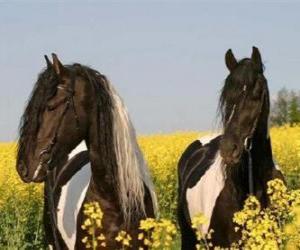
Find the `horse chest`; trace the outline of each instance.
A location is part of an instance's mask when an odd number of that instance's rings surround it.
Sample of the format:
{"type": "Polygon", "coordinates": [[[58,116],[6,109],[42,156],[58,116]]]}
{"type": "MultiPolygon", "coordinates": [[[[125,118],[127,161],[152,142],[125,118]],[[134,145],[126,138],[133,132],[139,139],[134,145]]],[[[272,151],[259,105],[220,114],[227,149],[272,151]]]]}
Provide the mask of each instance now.
{"type": "Polygon", "coordinates": [[[221,192],[224,187],[225,183],[224,176],[222,170],[222,161],[221,157],[218,151],[214,162],[205,173],[193,187],[187,188],[186,195],[187,207],[189,212],[190,218],[192,218],[200,213],[201,213],[208,219],[208,223],[202,225],[200,229],[203,233],[207,233],[209,226],[214,207],[215,207],[216,201],[221,192]]]}
{"type": "Polygon", "coordinates": [[[89,184],[91,176],[91,168],[90,163],[88,163],[72,176],[72,178],[63,186],[62,186],[57,208],[57,226],[62,238],[69,249],[74,249],[76,240],[77,228],[77,220],[78,214],[82,206],[83,201],[84,201],[89,184]]]}

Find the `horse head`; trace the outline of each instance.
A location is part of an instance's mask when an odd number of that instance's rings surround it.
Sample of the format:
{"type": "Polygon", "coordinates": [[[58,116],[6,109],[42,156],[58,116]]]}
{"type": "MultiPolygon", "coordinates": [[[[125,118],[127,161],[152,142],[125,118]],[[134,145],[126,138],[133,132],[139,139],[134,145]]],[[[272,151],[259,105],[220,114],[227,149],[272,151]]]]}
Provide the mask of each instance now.
{"type": "Polygon", "coordinates": [[[47,68],[41,72],[36,83],[21,120],[20,129],[19,145],[17,157],[17,171],[24,182],[40,182],[44,181],[47,171],[61,165],[67,160],[68,153],[80,143],[85,137],[86,125],[85,121],[86,115],[89,104],[86,97],[86,92],[89,86],[85,84],[85,80],[75,74],[72,67],[63,65],[55,54],[52,54],[53,58],[52,64],[46,55],[47,68]]]}
{"type": "Polygon", "coordinates": [[[236,164],[240,159],[245,149],[250,149],[251,139],[262,123],[267,123],[269,111],[269,98],[267,82],[263,72],[263,64],[259,50],[254,46],[251,58],[245,58],[239,61],[236,60],[231,50],[227,51],[225,58],[226,65],[230,72],[225,81],[225,84],[222,90],[219,103],[219,107],[221,112],[224,131],[220,146],[221,155],[226,165],[236,164]]]}

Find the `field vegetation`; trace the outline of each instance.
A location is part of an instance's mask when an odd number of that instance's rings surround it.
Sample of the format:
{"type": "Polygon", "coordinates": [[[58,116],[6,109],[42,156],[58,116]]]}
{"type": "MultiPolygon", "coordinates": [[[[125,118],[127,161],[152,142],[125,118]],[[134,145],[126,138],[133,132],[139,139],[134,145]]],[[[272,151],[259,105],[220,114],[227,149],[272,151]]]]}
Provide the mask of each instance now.
{"type": "MultiPolygon", "coordinates": [[[[297,205],[299,201],[300,175],[300,126],[284,126],[271,128],[271,134],[274,157],[287,179],[287,186],[277,181],[269,184],[269,192],[278,213],[270,213],[270,211],[261,211],[259,204],[253,197],[246,201],[244,210],[237,214],[235,218],[238,230],[242,230],[244,238],[242,242],[243,246],[250,246],[246,249],[299,249],[300,245],[298,236],[300,225],[300,209],[297,205]],[[258,231],[257,223],[266,226],[258,231]],[[251,239],[262,239],[262,241],[251,241],[251,239]]],[[[0,143],[0,249],[46,249],[44,241],[42,218],[43,204],[43,184],[23,184],[16,173],[15,167],[16,143],[0,143]]],[[[177,163],[183,151],[190,142],[208,133],[190,132],[180,132],[171,134],[159,134],[139,137],[139,142],[150,168],[158,197],[160,211],[158,220],[145,220],[141,226],[150,230],[148,234],[141,235],[141,240],[148,240],[150,246],[154,249],[178,249],[179,245],[178,238],[178,230],[176,225],[177,179],[177,163]]],[[[123,245],[124,250],[130,243],[130,236],[121,231],[117,238],[123,245]]],[[[205,219],[200,216],[194,220],[196,230],[198,224],[205,223],[205,219]]],[[[206,239],[209,235],[204,236],[199,234],[199,238],[206,239]]],[[[99,244],[105,244],[102,237],[99,244]]],[[[198,246],[206,248],[206,244],[198,246]]],[[[86,238],[86,242],[93,246],[86,238]]],[[[97,210],[97,204],[91,204],[95,206],[97,210]]]]}

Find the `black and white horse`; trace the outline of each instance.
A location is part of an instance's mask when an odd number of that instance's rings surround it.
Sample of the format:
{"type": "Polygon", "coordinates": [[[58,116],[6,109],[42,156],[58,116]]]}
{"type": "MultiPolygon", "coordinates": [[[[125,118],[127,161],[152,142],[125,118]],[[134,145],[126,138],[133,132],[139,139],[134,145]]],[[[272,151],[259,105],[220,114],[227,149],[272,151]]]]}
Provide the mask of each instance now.
{"type": "Polygon", "coordinates": [[[282,174],[275,166],[272,155],[271,141],[269,136],[268,125],[269,110],[270,106],[267,81],[263,73],[263,64],[259,50],[253,46],[252,57],[237,61],[231,50],[227,51],[225,58],[226,64],[230,72],[226,79],[221,94],[219,105],[223,127],[223,134],[206,138],[195,141],[185,150],[178,164],[179,188],[178,217],[182,238],[182,250],[194,249],[197,242],[194,232],[191,227],[191,219],[201,212],[210,222],[199,229],[205,234],[213,228],[211,243],[215,246],[228,247],[233,242],[239,239],[240,235],[234,231],[233,214],[241,209],[246,198],[251,194],[255,195],[265,208],[268,204],[268,198],[266,192],[268,181],[275,178],[283,178],[282,174]]]}
{"type": "Polygon", "coordinates": [[[45,189],[46,198],[45,203],[45,223],[48,241],[51,245],[61,249],[85,249],[82,240],[85,234],[81,226],[84,220],[83,211],[83,203],[94,201],[98,202],[104,214],[102,222],[103,228],[96,233],[103,233],[106,238],[107,249],[116,249],[120,247],[115,240],[116,235],[122,230],[127,231],[132,237],[132,248],[136,249],[144,244],[138,240],[139,226],[139,221],[147,217],[153,217],[156,207],[156,198],[146,164],[137,142],[135,131],[125,106],[122,100],[105,76],[90,68],[79,64],[63,65],[53,53],[53,64],[46,58],[48,67],[39,76],[21,121],[19,144],[17,159],[17,171],[24,182],[46,182],[45,189]],[[86,144],[87,151],[83,149],[69,155],[82,141],[86,144]]]}
{"type": "Polygon", "coordinates": [[[45,184],[44,217],[44,224],[46,237],[50,247],[65,249],[75,249],[75,246],[77,234],[77,223],[79,212],[83,203],[92,174],[91,169],[91,165],[89,158],[88,150],[84,141],[83,141],[68,155],[68,159],[60,169],[55,168],[49,175],[45,184]],[[59,243],[59,247],[54,245],[59,243]]]}

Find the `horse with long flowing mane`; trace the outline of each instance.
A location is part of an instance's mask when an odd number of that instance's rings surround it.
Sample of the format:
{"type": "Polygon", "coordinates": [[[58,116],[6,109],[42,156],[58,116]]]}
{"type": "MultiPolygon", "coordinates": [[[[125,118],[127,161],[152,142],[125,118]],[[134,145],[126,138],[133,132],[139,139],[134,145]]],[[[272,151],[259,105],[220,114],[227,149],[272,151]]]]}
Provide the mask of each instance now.
{"type": "Polygon", "coordinates": [[[263,207],[268,206],[267,185],[268,181],[275,178],[284,178],[273,162],[271,143],[268,128],[268,121],[270,105],[267,81],[263,73],[264,69],[260,53],[254,46],[251,58],[245,58],[239,61],[236,60],[231,50],[226,51],[225,61],[230,73],[227,77],[221,93],[219,104],[223,127],[223,131],[221,135],[200,139],[190,144],[181,157],[178,166],[179,186],[178,217],[182,238],[182,249],[196,249],[197,239],[191,225],[191,219],[201,212],[207,218],[209,223],[200,228],[203,234],[213,230],[211,241],[213,246],[228,247],[240,238],[240,234],[234,230],[233,216],[235,212],[242,209],[245,200],[250,194],[255,195],[263,207]]]}
{"type": "Polygon", "coordinates": [[[102,222],[103,228],[97,234],[103,233],[106,238],[106,249],[116,249],[120,247],[114,239],[120,230],[126,230],[132,237],[132,248],[136,249],[143,244],[138,240],[139,221],[147,217],[154,217],[156,208],[156,198],[146,163],[137,142],[135,131],[122,100],[105,76],[90,68],[77,63],[70,65],[63,65],[53,53],[53,64],[46,56],[47,68],[40,73],[20,123],[20,133],[18,145],[17,164],[17,170],[23,182],[46,182],[45,189],[45,218],[46,236],[50,245],[56,248],[65,249],[85,249],[82,240],[84,232],[81,226],[84,220],[83,209],[83,204],[88,202],[95,201],[99,203],[104,215],[102,222]],[[71,151],[82,142],[87,150],[81,149],[70,155],[71,151]]]}

